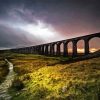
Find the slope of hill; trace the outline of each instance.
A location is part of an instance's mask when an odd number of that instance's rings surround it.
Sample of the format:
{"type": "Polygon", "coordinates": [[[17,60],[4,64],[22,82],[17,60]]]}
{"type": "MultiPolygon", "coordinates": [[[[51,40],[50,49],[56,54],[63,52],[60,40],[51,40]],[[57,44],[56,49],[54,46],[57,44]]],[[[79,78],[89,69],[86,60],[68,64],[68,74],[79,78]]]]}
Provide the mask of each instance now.
{"type": "Polygon", "coordinates": [[[60,63],[62,59],[68,59],[70,58],[51,57],[42,56],[36,55],[32,55],[28,54],[28,55],[21,54],[17,55],[15,54],[11,57],[9,57],[15,67],[14,68],[15,72],[18,74],[15,79],[9,91],[13,98],[11,99],[16,100],[99,100],[100,98],[100,57],[86,60],[68,64],[62,64],[60,63]]]}

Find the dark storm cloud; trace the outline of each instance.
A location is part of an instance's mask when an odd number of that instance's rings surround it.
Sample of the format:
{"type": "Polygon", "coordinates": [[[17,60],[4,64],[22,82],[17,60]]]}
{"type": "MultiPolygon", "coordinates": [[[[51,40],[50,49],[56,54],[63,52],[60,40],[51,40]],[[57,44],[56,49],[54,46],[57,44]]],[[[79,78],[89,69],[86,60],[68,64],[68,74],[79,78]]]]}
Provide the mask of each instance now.
{"type": "MultiPolygon", "coordinates": [[[[37,24],[37,20],[42,20],[44,23],[52,25],[56,31],[60,33],[60,34],[65,37],[62,38],[68,38],[76,36],[83,35],[91,33],[100,31],[100,8],[99,3],[100,5],[100,0],[0,0],[0,20],[3,21],[7,21],[8,23],[21,24],[19,23],[27,24],[32,23],[37,24]]],[[[4,43],[7,47],[8,43],[7,45],[8,42],[10,47],[10,45],[22,44],[25,44],[26,41],[24,40],[28,40],[26,44],[30,44],[30,42],[29,40],[33,41],[34,40],[38,43],[39,39],[35,38],[37,37],[30,38],[33,37],[26,34],[28,33],[24,32],[21,32],[24,30],[17,30],[17,31],[10,27],[10,29],[6,24],[2,26],[2,24],[1,23],[0,30],[0,38],[3,37],[3,40],[1,38],[0,43],[0,45],[4,45],[4,43]],[[15,39],[16,42],[12,42],[11,38],[15,39]],[[6,28],[5,29],[1,28],[3,27],[6,26],[6,28]],[[8,38],[4,37],[7,35],[8,38]],[[8,36],[8,31],[10,31],[8,36]],[[5,40],[5,39],[7,40],[3,42],[4,39],[5,40]],[[25,42],[22,42],[23,40],[25,42]],[[20,34],[23,33],[25,34],[20,34]],[[20,40],[21,42],[19,42],[20,40]],[[27,38],[29,39],[26,39],[27,38]]],[[[34,45],[34,42],[33,43],[34,45]]]]}
{"type": "Polygon", "coordinates": [[[4,47],[8,48],[6,47],[10,48],[8,47],[16,48],[14,47],[19,47],[23,46],[24,47],[28,45],[38,44],[36,43],[40,42],[39,43],[42,41],[36,38],[34,39],[31,38],[34,37],[30,35],[29,37],[26,35],[28,34],[23,31],[19,30],[15,30],[5,26],[1,26],[0,24],[0,48],[6,48],[4,47]]]}
{"type": "Polygon", "coordinates": [[[84,24],[86,21],[86,24],[98,24],[100,21],[100,12],[99,0],[1,0],[0,12],[3,12],[0,15],[1,16],[6,17],[4,18],[11,17],[9,18],[13,17],[14,18],[16,16],[24,20],[25,21],[31,22],[35,22],[36,19],[40,19],[45,21],[46,22],[56,26],[56,25],[61,26],[59,25],[64,25],[64,24],[69,26],[77,22],[79,24],[84,24]],[[98,23],[96,22],[99,21],[98,23]]]}
{"type": "MultiPolygon", "coordinates": [[[[99,0],[73,0],[75,1],[71,0],[1,0],[0,7],[0,13],[1,11],[0,15],[4,17],[9,17],[4,15],[9,15],[10,11],[12,11],[17,12],[14,14],[19,14],[20,16],[20,17],[24,18],[25,16],[27,17],[31,16],[43,19],[43,18],[49,21],[53,21],[57,23],[57,22],[61,23],[59,22],[63,21],[62,24],[65,20],[70,19],[74,17],[78,17],[79,15],[80,19],[82,17],[89,16],[87,17],[91,16],[90,18],[91,20],[91,17],[98,17],[98,18],[100,17],[100,13],[99,12],[100,9],[99,2],[100,4],[99,0]],[[58,21],[54,20],[57,19],[55,18],[60,19],[59,21],[57,20],[58,21]]],[[[27,21],[29,19],[29,20],[33,20],[29,18],[28,19],[25,20],[27,21]]]]}

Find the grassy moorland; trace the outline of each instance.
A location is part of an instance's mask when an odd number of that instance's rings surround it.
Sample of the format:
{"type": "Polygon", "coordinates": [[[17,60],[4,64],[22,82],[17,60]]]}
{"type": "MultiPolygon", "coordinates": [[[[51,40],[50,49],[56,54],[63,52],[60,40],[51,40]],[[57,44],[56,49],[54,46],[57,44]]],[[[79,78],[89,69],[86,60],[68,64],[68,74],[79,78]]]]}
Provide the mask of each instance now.
{"type": "Polygon", "coordinates": [[[0,54],[0,83],[4,81],[5,78],[8,73],[8,67],[4,60],[2,56],[0,54]]]}
{"type": "Polygon", "coordinates": [[[9,90],[9,92],[12,96],[12,100],[100,100],[100,57],[82,61],[77,62],[68,64],[62,64],[61,61],[66,60],[69,58],[57,57],[49,57],[36,55],[28,54],[27,55],[21,54],[10,54],[9,56],[8,54],[8,58],[14,65],[14,69],[17,74],[17,75],[14,80],[12,86],[9,90]]]}

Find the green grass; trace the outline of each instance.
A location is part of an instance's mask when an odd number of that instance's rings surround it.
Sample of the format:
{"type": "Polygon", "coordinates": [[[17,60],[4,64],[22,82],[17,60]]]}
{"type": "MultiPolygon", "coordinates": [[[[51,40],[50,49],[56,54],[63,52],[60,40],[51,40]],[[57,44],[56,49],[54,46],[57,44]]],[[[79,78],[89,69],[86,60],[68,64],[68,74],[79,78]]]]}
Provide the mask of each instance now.
{"type": "Polygon", "coordinates": [[[4,81],[9,71],[8,66],[9,65],[5,62],[5,58],[12,53],[7,52],[5,53],[0,53],[0,84],[4,81]]]}
{"type": "Polygon", "coordinates": [[[12,54],[8,57],[10,60],[14,65],[14,69],[17,74],[11,88],[10,87],[9,92],[12,96],[13,97],[12,100],[99,100],[100,98],[100,56],[99,58],[95,58],[88,60],[78,62],[69,64],[61,64],[61,61],[64,61],[70,58],[58,57],[49,57],[37,55],[27,54],[28,55],[22,54],[12,54]]]}
{"type": "Polygon", "coordinates": [[[0,59],[0,84],[4,81],[6,76],[8,73],[8,66],[3,59],[0,59]]]}

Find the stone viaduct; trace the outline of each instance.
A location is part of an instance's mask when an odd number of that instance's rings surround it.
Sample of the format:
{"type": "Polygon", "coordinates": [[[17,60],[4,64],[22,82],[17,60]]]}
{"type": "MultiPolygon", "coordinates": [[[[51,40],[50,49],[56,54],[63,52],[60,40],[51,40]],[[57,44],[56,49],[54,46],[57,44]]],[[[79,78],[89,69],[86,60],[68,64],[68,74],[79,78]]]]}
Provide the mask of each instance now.
{"type": "Polygon", "coordinates": [[[59,55],[68,56],[69,55],[68,52],[68,43],[71,42],[72,42],[72,56],[74,57],[78,55],[77,50],[77,45],[78,41],[83,40],[84,42],[84,55],[90,54],[89,53],[89,40],[95,37],[99,37],[100,39],[100,33],[96,33],[88,35],[87,35],[74,38],[64,40],[48,43],[39,45],[28,47],[13,49],[11,49],[12,52],[19,53],[29,53],[34,54],[47,55],[56,56],[54,55],[61,56],[59,55]],[[64,52],[61,52],[61,44],[63,44],[63,49],[62,47],[63,51],[64,52]],[[55,50],[55,45],[56,47],[56,53],[55,50]]]}

